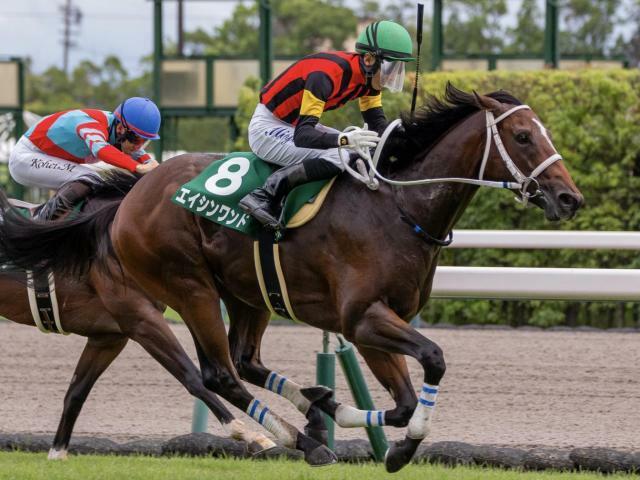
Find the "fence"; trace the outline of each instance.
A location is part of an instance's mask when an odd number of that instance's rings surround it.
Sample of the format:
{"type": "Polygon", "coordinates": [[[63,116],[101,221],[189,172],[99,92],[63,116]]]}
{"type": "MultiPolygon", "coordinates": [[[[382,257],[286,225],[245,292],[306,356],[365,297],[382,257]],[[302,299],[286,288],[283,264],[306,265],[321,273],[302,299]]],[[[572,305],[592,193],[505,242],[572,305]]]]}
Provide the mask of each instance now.
{"type": "MultiPolygon", "coordinates": [[[[558,300],[611,301],[640,301],[640,269],[539,268],[491,267],[465,267],[439,266],[434,277],[432,297],[440,298],[558,300]]],[[[454,240],[448,248],[546,249],[579,249],[640,250],[640,233],[632,232],[556,231],[523,231],[462,230],[454,232],[454,240]]],[[[332,388],[335,384],[335,359],[328,349],[328,334],[324,332],[323,353],[318,353],[318,382],[332,388]]],[[[367,392],[363,393],[364,399],[359,400],[355,390],[367,388],[358,386],[363,381],[353,351],[348,344],[349,367],[345,368],[345,375],[356,370],[356,378],[350,379],[349,383],[359,408],[374,409],[367,392]]],[[[195,401],[192,431],[206,431],[207,410],[203,403],[195,401]]],[[[376,459],[383,456],[387,442],[380,428],[368,432],[376,459]]],[[[336,353],[345,356],[345,346],[342,342],[336,353]]],[[[330,425],[330,437],[333,444],[333,425],[330,425]]]]}

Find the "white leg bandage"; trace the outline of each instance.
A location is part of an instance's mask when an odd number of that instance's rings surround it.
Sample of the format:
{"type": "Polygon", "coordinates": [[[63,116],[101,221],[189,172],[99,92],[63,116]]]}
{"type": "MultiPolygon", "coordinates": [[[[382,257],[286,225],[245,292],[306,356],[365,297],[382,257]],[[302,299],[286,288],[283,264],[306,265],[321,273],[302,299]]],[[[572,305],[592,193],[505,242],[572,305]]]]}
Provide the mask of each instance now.
{"type": "Polygon", "coordinates": [[[341,404],[337,408],[335,414],[335,420],[338,425],[344,428],[363,427],[384,426],[384,411],[377,410],[373,411],[369,410],[360,410],[353,407],[341,404]]]}
{"type": "Polygon", "coordinates": [[[417,406],[409,422],[407,436],[413,439],[422,439],[429,435],[431,419],[434,411],[439,387],[425,383],[424,382],[417,406]]]}
{"type": "Polygon", "coordinates": [[[258,400],[254,398],[250,403],[246,411],[249,416],[262,425],[265,429],[271,433],[287,447],[291,448],[295,448],[296,439],[291,428],[283,421],[258,400]]]}
{"type": "Polygon", "coordinates": [[[302,395],[300,391],[302,387],[294,382],[275,372],[270,372],[265,383],[265,388],[268,390],[278,394],[292,402],[300,412],[306,415],[311,405],[310,401],[302,395]]]}

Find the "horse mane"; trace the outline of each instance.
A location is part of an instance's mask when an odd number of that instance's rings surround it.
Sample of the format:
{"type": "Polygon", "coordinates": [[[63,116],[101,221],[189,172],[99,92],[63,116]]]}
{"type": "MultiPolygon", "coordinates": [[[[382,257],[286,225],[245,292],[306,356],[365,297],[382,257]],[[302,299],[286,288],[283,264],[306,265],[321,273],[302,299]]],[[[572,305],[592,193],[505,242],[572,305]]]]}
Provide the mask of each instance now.
{"type": "Polygon", "coordinates": [[[102,181],[93,185],[89,198],[93,199],[112,200],[123,199],[124,197],[142,177],[126,171],[113,169],[115,170],[108,170],[102,174],[102,181]]]}
{"type": "MultiPolygon", "coordinates": [[[[395,148],[390,149],[389,155],[385,155],[382,166],[395,167],[413,160],[416,154],[432,148],[449,130],[472,114],[480,110],[474,94],[465,92],[455,87],[451,82],[447,82],[444,97],[441,99],[431,94],[427,95],[425,103],[412,114],[408,112],[402,112],[401,117],[404,132],[392,137],[395,148]],[[392,164],[388,160],[392,155],[400,160],[392,164]]],[[[506,91],[500,90],[486,95],[502,103],[514,105],[522,105],[521,101],[506,91]]]]}

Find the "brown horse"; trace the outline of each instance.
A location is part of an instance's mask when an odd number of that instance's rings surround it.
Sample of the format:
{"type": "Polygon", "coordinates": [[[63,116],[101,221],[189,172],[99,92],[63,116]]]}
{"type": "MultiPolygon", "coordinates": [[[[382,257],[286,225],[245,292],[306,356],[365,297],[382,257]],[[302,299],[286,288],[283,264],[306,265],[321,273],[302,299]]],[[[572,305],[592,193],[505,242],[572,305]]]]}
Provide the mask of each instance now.
{"type": "MultiPolygon", "coordinates": [[[[94,268],[78,280],[68,275],[55,275],[56,285],[55,293],[60,307],[60,319],[65,333],[71,333],[87,337],[87,343],[80,357],[64,400],[63,412],[49,455],[50,459],[66,459],[68,446],[74,425],[83,405],[93,386],[100,376],[120,353],[130,339],[137,342],[195,396],[205,402],[224,425],[233,422],[233,417],[212,391],[208,390],[203,384],[201,375],[169,328],[163,316],[164,306],[152,300],[128,278],[121,275],[110,275],[103,269],[94,268]]],[[[19,324],[36,326],[30,307],[27,292],[27,277],[24,271],[17,270],[6,264],[0,271],[0,315],[19,324]]],[[[115,175],[107,183],[98,187],[86,204],[85,212],[93,212],[107,204],[118,204],[138,178],[130,175],[115,175]]],[[[231,424],[231,433],[250,442],[251,451],[261,450],[275,444],[262,435],[237,435],[244,430],[231,424]]]]}
{"type": "MultiPolygon", "coordinates": [[[[178,310],[195,340],[205,384],[258,421],[286,445],[303,451],[309,464],[333,463],[335,457],[315,440],[303,434],[268,409],[245,389],[240,377],[287,397],[304,413],[320,408],[342,426],[387,425],[408,428],[405,439],[392,445],[384,462],[388,471],[396,471],[409,462],[422,439],[427,436],[439,384],[446,370],[442,349],[407,324],[428,300],[441,245],[478,189],[476,184],[442,182],[410,188],[383,183],[378,191],[371,191],[343,174],[337,179],[321,212],[305,227],[287,232],[280,242],[281,262],[296,317],[317,328],[341,333],[356,346],[373,373],[394,399],[396,407],[386,411],[362,411],[331,401],[330,392],[321,387],[304,388],[264,367],[260,359],[260,342],[269,320],[253,265],[252,239],[194,215],[170,202],[173,192],[208,166],[213,157],[205,155],[184,155],[163,164],[137,184],[118,209],[110,231],[87,218],[66,222],[67,231],[81,233],[113,246],[124,269],[150,295],[178,310]],[[404,356],[414,357],[424,369],[424,384],[418,398],[411,384],[404,356]],[[226,303],[232,326],[227,337],[219,306],[220,298],[226,303]]],[[[431,98],[416,115],[403,117],[403,128],[392,136],[380,165],[381,172],[393,181],[450,177],[477,178],[507,184],[516,177],[522,198],[540,206],[550,220],[571,218],[584,201],[536,115],[512,96],[501,91],[487,96],[465,94],[448,85],[444,102],[431,98]]],[[[54,251],[38,251],[44,264],[59,265],[64,257],[67,269],[87,266],[93,256],[60,247],[54,251]]],[[[10,237],[28,242],[27,235],[10,237]]]]}

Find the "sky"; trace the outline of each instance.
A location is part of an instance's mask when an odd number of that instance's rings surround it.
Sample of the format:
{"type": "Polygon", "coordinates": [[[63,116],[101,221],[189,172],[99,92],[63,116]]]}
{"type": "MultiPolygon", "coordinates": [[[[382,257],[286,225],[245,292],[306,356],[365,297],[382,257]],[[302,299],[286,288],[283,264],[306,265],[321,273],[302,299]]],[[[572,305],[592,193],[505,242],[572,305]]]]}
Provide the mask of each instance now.
{"type": "MultiPolygon", "coordinates": [[[[132,77],[141,72],[140,61],[141,57],[151,54],[153,46],[153,2],[146,0],[72,0],[83,12],[81,25],[73,29],[78,32],[73,37],[78,46],[70,50],[70,68],[85,58],[100,64],[105,56],[114,54],[120,58],[132,77]]],[[[31,57],[33,70],[38,73],[53,65],[63,67],[62,29],[62,16],[60,8],[66,0],[0,0],[0,56],[12,56],[31,57]]],[[[190,1],[186,0],[185,5],[185,30],[194,30],[199,27],[209,31],[230,17],[237,1],[190,1]]],[[[176,2],[166,1],[163,8],[165,41],[176,40],[176,21],[177,13],[176,2]]],[[[508,23],[515,21],[515,13],[521,0],[509,0],[510,13],[504,21],[508,23]]],[[[432,0],[423,0],[425,7],[425,15],[430,17],[432,0]]],[[[357,6],[358,0],[346,0],[347,5],[357,6]]],[[[380,5],[387,5],[395,0],[380,0],[380,5]]]]}
{"type": "MultiPolygon", "coordinates": [[[[151,53],[153,48],[153,3],[147,0],[72,0],[82,10],[83,16],[80,26],[73,29],[78,33],[73,36],[78,46],[70,51],[69,63],[72,67],[81,60],[90,59],[100,63],[105,56],[116,54],[133,73],[139,69],[140,58],[151,53]]],[[[62,15],[59,9],[65,0],[0,0],[0,56],[28,56],[32,58],[34,71],[41,72],[53,64],[61,67],[63,63],[62,32],[63,28],[62,15]]],[[[210,30],[230,16],[236,3],[230,2],[201,2],[187,1],[185,5],[185,28],[189,30],[201,27],[210,30]]],[[[168,2],[163,7],[165,39],[176,39],[176,2],[168,2]]]]}

